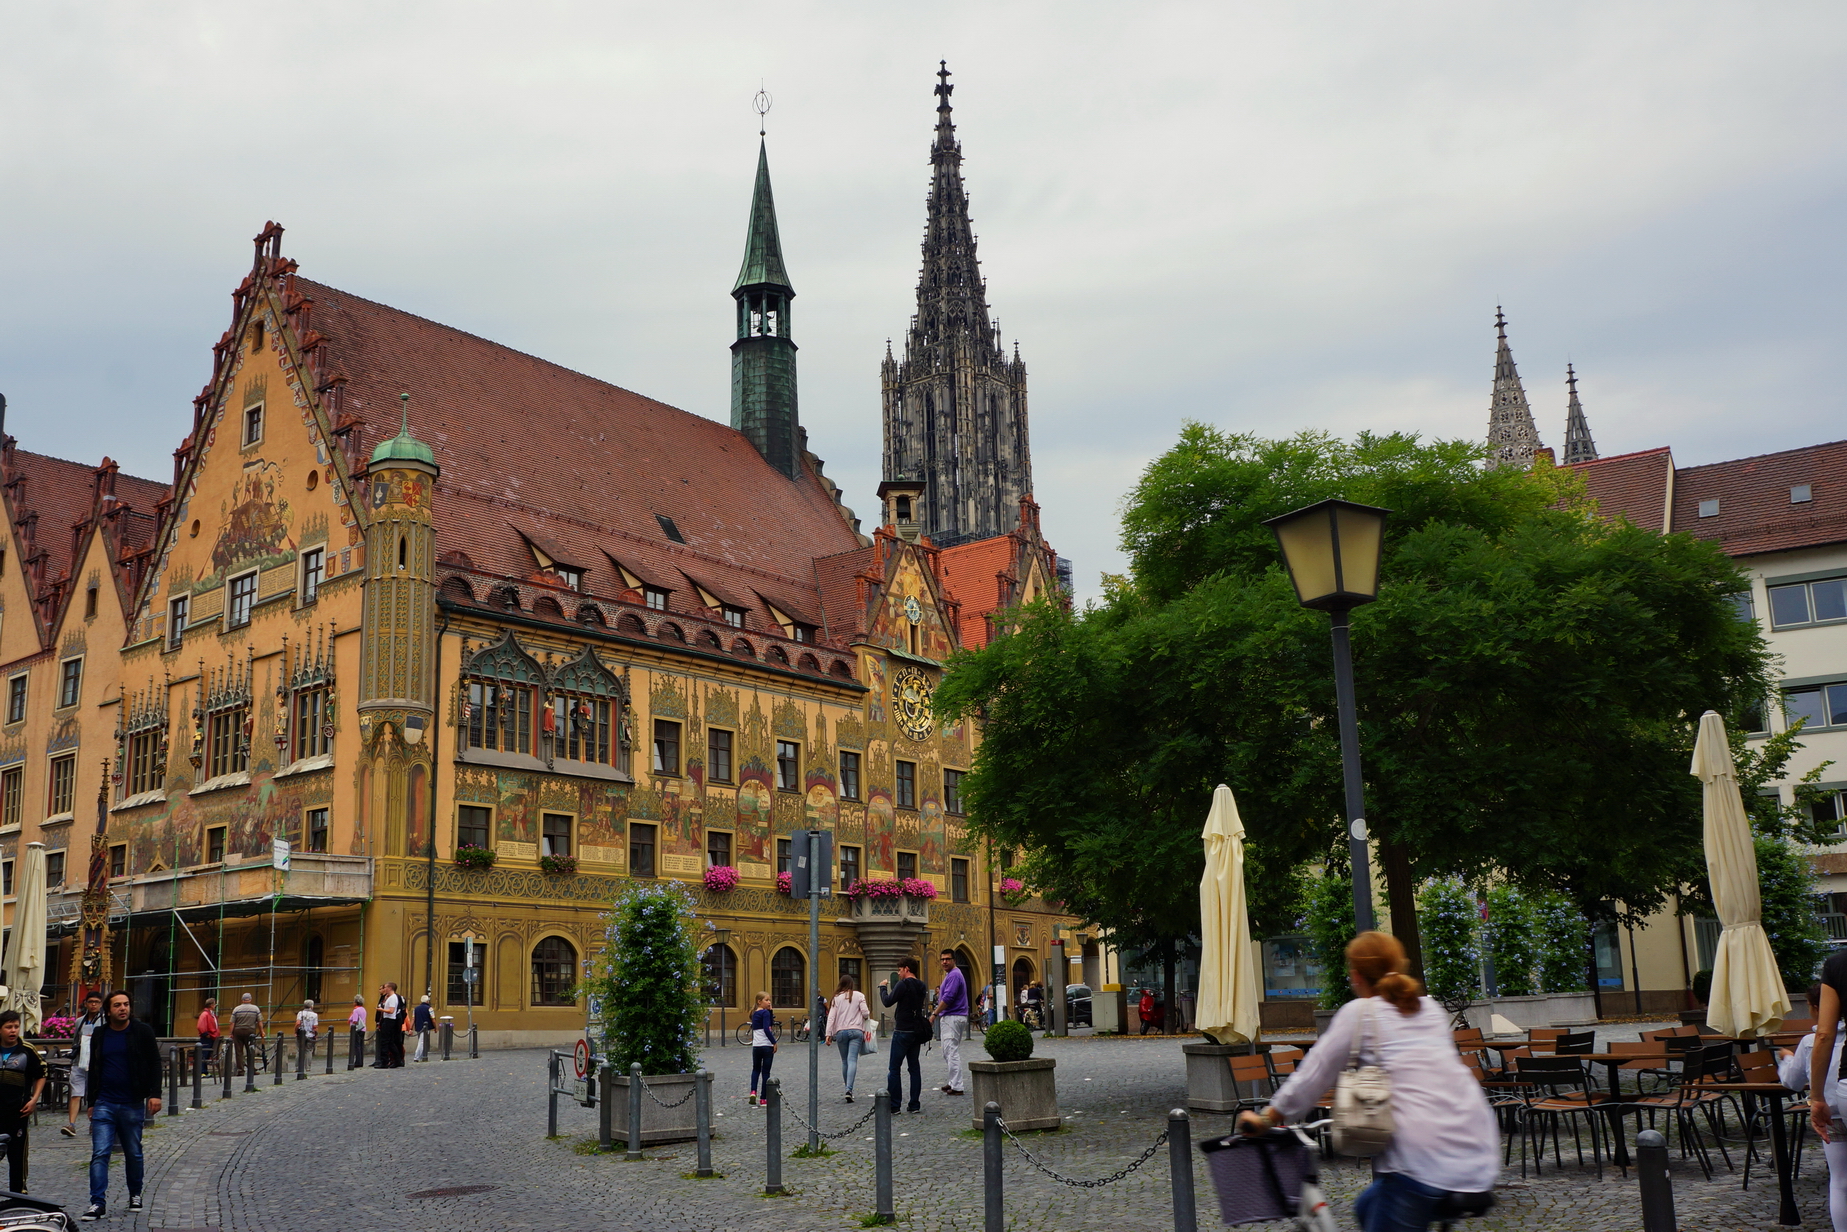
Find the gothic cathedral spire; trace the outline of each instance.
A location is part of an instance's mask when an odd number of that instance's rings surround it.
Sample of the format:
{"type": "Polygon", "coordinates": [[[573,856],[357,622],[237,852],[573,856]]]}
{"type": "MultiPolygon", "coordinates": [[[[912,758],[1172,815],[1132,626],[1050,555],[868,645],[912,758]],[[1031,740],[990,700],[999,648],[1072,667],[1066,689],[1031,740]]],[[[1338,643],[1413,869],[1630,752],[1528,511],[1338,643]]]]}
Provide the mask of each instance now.
{"type": "Polygon", "coordinates": [[[882,366],[884,448],[883,471],[886,482],[913,481],[923,486],[918,528],[941,547],[1006,533],[1016,526],[1020,500],[1032,492],[1025,366],[1018,356],[1006,355],[985,297],[950,101],[953,91],[945,61],[937,75],[937,120],[917,304],[900,361],[887,354],[882,366]]]}
{"type": "Polygon", "coordinates": [[[1489,456],[1487,465],[1491,467],[1512,466],[1529,469],[1540,443],[1533,417],[1508,344],[1503,313],[1497,305],[1496,324],[1497,346],[1488,440],[1489,456]]]}
{"type": "Polygon", "coordinates": [[[1578,395],[1574,368],[1568,363],[1568,411],[1563,463],[1567,465],[1596,460],[1599,455],[1588,427],[1578,395]]]}
{"type": "Polygon", "coordinates": [[[767,147],[761,143],[743,264],[732,293],[737,305],[737,334],[733,345],[731,422],[773,467],[792,480],[801,474],[802,442],[797,410],[796,347],[790,336],[790,302],[795,295],[784,266],[767,163],[767,147]]]}

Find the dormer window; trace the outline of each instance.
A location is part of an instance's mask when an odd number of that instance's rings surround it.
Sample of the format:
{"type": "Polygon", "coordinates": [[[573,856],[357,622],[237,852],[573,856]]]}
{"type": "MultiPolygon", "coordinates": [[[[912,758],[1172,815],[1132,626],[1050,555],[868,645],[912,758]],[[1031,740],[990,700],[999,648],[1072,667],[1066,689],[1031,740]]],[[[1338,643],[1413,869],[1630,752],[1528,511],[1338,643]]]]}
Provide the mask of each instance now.
{"type": "Polygon", "coordinates": [[[664,611],[668,610],[668,594],[666,590],[650,586],[643,586],[642,591],[646,606],[651,610],[664,611]]]}
{"type": "Polygon", "coordinates": [[[720,610],[726,623],[732,627],[742,629],[745,625],[745,618],[746,614],[744,609],[730,605],[722,605],[720,610]]]}
{"type": "Polygon", "coordinates": [[[554,567],[552,571],[562,585],[574,591],[580,591],[582,587],[582,581],[583,575],[581,570],[560,565],[554,567]]]}
{"type": "Polygon", "coordinates": [[[814,631],[812,627],[796,623],[791,625],[789,635],[793,641],[805,643],[813,641],[814,631]]]}

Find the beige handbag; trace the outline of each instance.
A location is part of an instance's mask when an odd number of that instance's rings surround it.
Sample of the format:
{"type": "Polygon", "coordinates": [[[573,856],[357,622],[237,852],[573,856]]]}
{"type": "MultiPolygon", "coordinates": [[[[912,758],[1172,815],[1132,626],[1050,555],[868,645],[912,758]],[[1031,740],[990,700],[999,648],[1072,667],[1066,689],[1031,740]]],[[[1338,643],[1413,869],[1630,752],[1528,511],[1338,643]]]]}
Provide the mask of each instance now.
{"type": "Polygon", "coordinates": [[[1337,1077],[1331,1116],[1331,1146],[1337,1154],[1362,1157],[1376,1157],[1390,1147],[1394,1134],[1390,1076],[1381,1066],[1360,1064],[1361,1050],[1372,1032],[1374,1008],[1369,997],[1364,1004],[1364,1023],[1351,1048],[1348,1065],[1337,1077]]]}

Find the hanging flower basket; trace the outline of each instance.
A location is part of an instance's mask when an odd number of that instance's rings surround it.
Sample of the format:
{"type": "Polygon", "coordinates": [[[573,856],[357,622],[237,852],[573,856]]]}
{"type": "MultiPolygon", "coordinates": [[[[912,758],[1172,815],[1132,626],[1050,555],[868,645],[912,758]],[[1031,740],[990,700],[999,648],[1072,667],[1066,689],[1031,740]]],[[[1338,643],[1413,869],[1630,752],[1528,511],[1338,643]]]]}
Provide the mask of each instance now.
{"type": "Polygon", "coordinates": [[[922,878],[906,878],[898,883],[904,896],[925,899],[933,899],[939,894],[936,886],[931,882],[922,878]]]}
{"type": "Polygon", "coordinates": [[[454,863],[458,868],[470,870],[485,870],[493,867],[497,859],[497,853],[492,849],[465,842],[457,847],[454,854],[454,863]]]}
{"type": "Polygon", "coordinates": [[[792,874],[786,871],[777,874],[776,883],[778,892],[789,896],[792,892],[792,874]]]}
{"type": "Polygon", "coordinates": [[[1012,905],[1017,905],[1031,895],[1022,882],[1015,878],[1008,877],[1002,879],[998,885],[998,892],[1005,901],[1012,905]]]}
{"type": "Polygon", "coordinates": [[[715,892],[728,892],[734,889],[739,881],[739,874],[735,868],[727,865],[715,865],[705,869],[703,880],[706,889],[715,892]]]}
{"type": "Polygon", "coordinates": [[[539,863],[541,870],[548,874],[559,875],[574,875],[577,871],[577,862],[576,857],[547,855],[540,857],[539,863]]]}

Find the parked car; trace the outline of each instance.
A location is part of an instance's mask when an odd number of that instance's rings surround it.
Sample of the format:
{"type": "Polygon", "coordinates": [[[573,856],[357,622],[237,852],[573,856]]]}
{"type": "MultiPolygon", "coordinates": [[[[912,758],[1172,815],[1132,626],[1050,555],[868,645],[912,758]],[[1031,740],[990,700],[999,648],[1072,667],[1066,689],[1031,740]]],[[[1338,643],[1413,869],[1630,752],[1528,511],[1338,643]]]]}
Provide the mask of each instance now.
{"type": "Polygon", "coordinates": [[[1069,1026],[1094,1026],[1092,1010],[1092,991],[1088,986],[1080,984],[1066,985],[1066,997],[1069,1026]]]}

